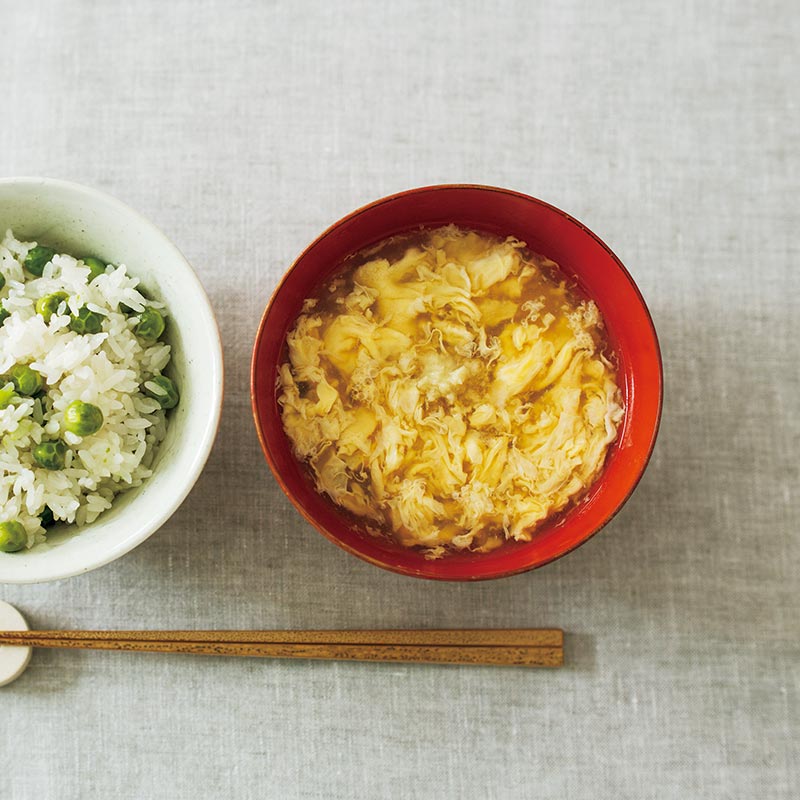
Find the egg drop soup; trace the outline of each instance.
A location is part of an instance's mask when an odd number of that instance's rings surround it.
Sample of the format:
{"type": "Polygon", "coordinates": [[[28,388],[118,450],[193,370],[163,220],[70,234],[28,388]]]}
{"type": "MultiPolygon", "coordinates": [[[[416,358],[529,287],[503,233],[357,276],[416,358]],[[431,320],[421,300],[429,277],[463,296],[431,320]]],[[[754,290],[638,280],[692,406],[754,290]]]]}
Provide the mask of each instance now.
{"type": "Polygon", "coordinates": [[[355,256],[305,304],[287,339],[287,353],[279,371],[278,398],[284,428],[297,458],[308,466],[318,489],[377,533],[388,534],[404,546],[422,548],[431,559],[462,550],[489,552],[509,540],[529,541],[543,522],[580,499],[600,473],[624,412],[614,362],[604,336],[603,321],[594,302],[582,298],[553,262],[528,250],[522,242],[450,226],[393,238],[355,256]]]}

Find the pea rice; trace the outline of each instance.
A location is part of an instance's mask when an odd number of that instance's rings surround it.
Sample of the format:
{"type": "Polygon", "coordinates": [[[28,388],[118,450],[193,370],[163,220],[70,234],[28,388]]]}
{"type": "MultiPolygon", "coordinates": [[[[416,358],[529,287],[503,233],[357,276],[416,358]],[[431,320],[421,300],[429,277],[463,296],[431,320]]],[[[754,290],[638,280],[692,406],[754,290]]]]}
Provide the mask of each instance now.
{"type": "Polygon", "coordinates": [[[145,309],[156,309],[166,317],[162,304],[149,300],[138,290],[139,280],[129,274],[125,265],[103,265],[95,259],[82,260],[66,254],[56,254],[37,267],[41,277],[24,268],[25,259],[38,243],[18,241],[9,230],[0,244],[0,524],[16,522],[24,526],[28,548],[45,540],[51,511],[53,520],[86,525],[110,507],[116,494],[136,486],[149,477],[157,450],[166,433],[166,415],[162,374],[171,360],[170,345],[136,334],[145,309]],[[92,435],[78,436],[65,423],[64,412],[78,401],[91,404],[102,412],[102,427],[92,435]],[[22,363],[42,376],[43,391],[30,397],[16,391],[8,373],[22,363]],[[38,444],[61,440],[67,447],[63,469],[43,468],[33,457],[38,444]],[[86,332],[75,321],[82,312],[101,318],[98,332],[86,332]],[[62,291],[67,297],[40,304],[37,314],[36,301],[62,291]]]}

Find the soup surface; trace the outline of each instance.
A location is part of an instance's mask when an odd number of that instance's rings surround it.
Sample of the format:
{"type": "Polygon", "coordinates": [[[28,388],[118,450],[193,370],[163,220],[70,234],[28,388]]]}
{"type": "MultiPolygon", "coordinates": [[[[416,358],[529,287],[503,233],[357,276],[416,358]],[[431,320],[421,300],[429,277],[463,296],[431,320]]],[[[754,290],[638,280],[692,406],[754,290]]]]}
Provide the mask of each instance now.
{"type": "Polygon", "coordinates": [[[423,548],[432,559],[455,550],[490,551],[510,539],[528,541],[543,521],[577,501],[597,477],[624,412],[597,305],[579,296],[552,261],[530,252],[523,242],[450,226],[392,238],[352,258],[305,306],[287,337],[287,356],[280,369],[278,390],[283,424],[298,459],[308,465],[320,492],[368,523],[371,530],[388,533],[403,545],[423,548]]]}

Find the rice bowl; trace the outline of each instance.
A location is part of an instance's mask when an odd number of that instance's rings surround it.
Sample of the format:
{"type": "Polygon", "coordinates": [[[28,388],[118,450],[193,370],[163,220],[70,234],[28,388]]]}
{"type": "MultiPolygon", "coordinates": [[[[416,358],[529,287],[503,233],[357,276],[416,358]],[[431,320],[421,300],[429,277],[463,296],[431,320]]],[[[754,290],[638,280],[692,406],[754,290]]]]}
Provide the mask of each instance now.
{"type": "Polygon", "coordinates": [[[153,474],[115,497],[112,506],[86,525],[63,523],[48,529],[45,542],[11,553],[0,552],[0,583],[31,583],[56,580],[83,573],[115,560],[145,541],[171,517],[194,486],[210,453],[217,432],[222,404],[223,377],[222,348],[214,314],[200,281],[188,261],[162,231],[135,210],[106,193],[64,180],[33,178],[0,178],[0,237],[11,228],[19,241],[42,242],[61,253],[95,256],[107,264],[127,264],[133,277],[139,279],[148,297],[163,304],[169,318],[164,338],[171,348],[171,360],[167,372],[180,389],[180,402],[168,415],[165,435],[149,467],[153,474]]]}

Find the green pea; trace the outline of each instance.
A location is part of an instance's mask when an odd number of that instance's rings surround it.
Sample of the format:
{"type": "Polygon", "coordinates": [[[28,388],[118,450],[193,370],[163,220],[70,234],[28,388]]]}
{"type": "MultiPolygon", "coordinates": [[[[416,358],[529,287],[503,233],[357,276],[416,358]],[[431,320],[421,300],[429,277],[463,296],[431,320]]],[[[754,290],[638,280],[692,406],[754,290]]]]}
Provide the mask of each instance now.
{"type": "Polygon", "coordinates": [[[26,365],[21,364],[17,364],[8,372],[8,378],[13,382],[14,386],[19,394],[25,396],[33,396],[37,394],[42,390],[44,383],[42,377],[37,371],[26,365]]]}
{"type": "Polygon", "coordinates": [[[68,295],[63,292],[57,292],[43,296],[36,301],[35,308],[36,313],[43,317],[44,321],[48,324],[54,312],[56,313],[61,303],[68,299],[68,295]]]}
{"type": "Polygon", "coordinates": [[[106,266],[103,262],[96,258],[92,257],[85,257],[83,260],[84,265],[89,268],[88,282],[90,283],[100,275],[105,274],[106,266]]]}
{"type": "Polygon", "coordinates": [[[0,327],[2,326],[6,319],[12,315],[4,307],[0,302],[0,327]]]}
{"type": "Polygon", "coordinates": [[[55,250],[51,248],[43,246],[36,246],[30,250],[24,260],[23,265],[26,270],[37,277],[41,277],[45,267],[51,260],[55,254],[55,250]]]}
{"type": "Polygon", "coordinates": [[[9,521],[0,522],[0,551],[8,553],[16,552],[24,548],[27,543],[27,533],[22,524],[14,520],[9,521]]]}
{"type": "Polygon", "coordinates": [[[141,313],[139,323],[135,326],[134,333],[140,338],[149,342],[154,342],[158,340],[163,333],[165,328],[165,321],[159,311],[153,308],[148,307],[141,313]]]}
{"type": "Polygon", "coordinates": [[[78,314],[71,316],[70,329],[80,334],[94,334],[99,333],[102,329],[102,321],[105,316],[91,310],[86,305],[79,310],[78,314]]]}
{"type": "Polygon", "coordinates": [[[55,522],[54,514],[51,508],[47,505],[45,505],[43,510],[39,516],[41,527],[46,528],[51,527],[55,522]]]}
{"type": "Polygon", "coordinates": [[[8,383],[4,386],[0,386],[0,410],[9,407],[16,394],[13,383],[8,383]]]}
{"type": "Polygon", "coordinates": [[[15,389],[13,383],[7,383],[0,387],[0,410],[1,410],[9,406],[11,401],[15,396],[15,389]]]}
{"type": "Polygon", "coordinates": [[[60,470],[64,468],[68,449],[64,443],[60,441],[53,441],[49,442],[43,442],[35,446],[32,451],[33,457],[37,464],[47,470],[60,470]]]}
{"type": "Polygon", "coordinates": [[[170,409],[175,407],[179,401],[179,393],[173,381],[167,377],[162,375],[158,375],[145,382],[143,386],[143,390],[146,395],[158,401],[162,409],[170,409]]]}
{"type": "Polygon", "coordinates": [[[102,412],[96,405],[77,400],[71,403],[65,410],[63,416],[63,426],[65,430],[82,437],[91,435],[100,430],[104,421],[102,412]]]}

